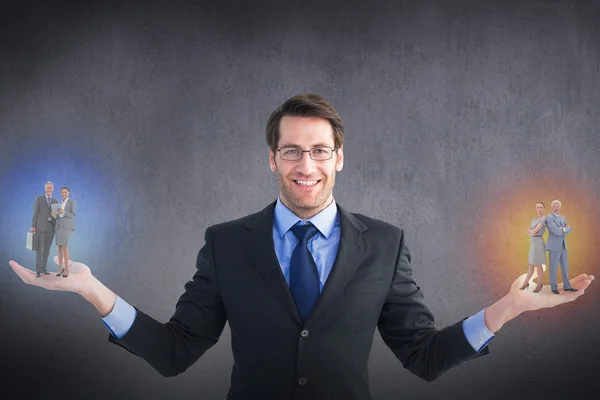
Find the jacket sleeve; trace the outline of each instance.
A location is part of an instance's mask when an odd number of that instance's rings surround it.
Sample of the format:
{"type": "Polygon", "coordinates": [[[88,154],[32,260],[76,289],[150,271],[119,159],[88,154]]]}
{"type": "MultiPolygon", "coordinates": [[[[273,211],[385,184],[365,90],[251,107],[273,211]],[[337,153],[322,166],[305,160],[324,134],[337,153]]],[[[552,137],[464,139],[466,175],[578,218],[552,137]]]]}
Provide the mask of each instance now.
{"type": "Polygon", "coordinates": [[[226,316],[223,304],[219,294],[216,278],[212,244],[209,228],[204,235],[206,243],[199,252],[197,259],[197,270],[192,279],[185,286],[185,292],[178,300],[175,311],[169,322],[163,324],[150,317],[136,308],[137,314],[134,323],[126,334],[120,339],[116,339],[109,334],[109,341],[116,344],[141,357],[160,373],[164,376],[174,376],[184,371],[189,367],[211,347],[218,342],[226,321],[226,316]]]}
{"type": "Polygon", "coordinates": [[[69,199],[68,206],[67,208],[71,211],[67,211],[67,209],[65,209],[62,218],[67,218],[74,219],[75,215],[76,207],[75,201],[69,199]]]}
{"type": "Polygon", "coordinates": [[[386,344],[407,369],[426,381],[432,381],[449,369],[467,360],[489,353],[487,345],[480,353],[476,352],[466,338],[463,329],[462,320],[440,331],[434,327],[434,317],[424,302],[423,295],[420,289],[415,282],[410,264],[411,256],[404,242],[404,235],[402,231],[398,230],[400,244],[396,262],[393,280],[378,323],[378,328],[382,338],[386,344]]]}
{"type": "Polygon", "coordinates": [[[548,228],[551,233],[556,236],[565,236],[565,232],[562,231],[555,221],[554,218],[547,218],[546,220],[548,228]]]}
{"type": "Polygon", "coordinates": [[[33,214],[31,227],[36,228],[36,224],[39,211],[38,202],[38,197],[36,197],[35,201],[34,199],[33,214]]]}
{"type": "MultiPolygon", "coordinates": [[[[572,227],[568,227],[570,228],[566,228],[564,233],[565,235],[571,233],[572,231],[572,227]]],[[[568,224],[568,223],[565,218],[565,224],[569,225],[568,224]]]]}

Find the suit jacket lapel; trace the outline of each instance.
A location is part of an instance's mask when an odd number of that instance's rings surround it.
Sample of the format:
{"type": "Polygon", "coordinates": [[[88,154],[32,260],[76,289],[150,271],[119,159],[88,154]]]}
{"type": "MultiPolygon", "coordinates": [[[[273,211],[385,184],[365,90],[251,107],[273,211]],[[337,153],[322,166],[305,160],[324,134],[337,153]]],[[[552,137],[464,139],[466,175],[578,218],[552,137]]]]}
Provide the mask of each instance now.
{"type": "Polygon", "coordinates": [[[562,226],[561,216],[556,214],[554,215],[555,221],[559,227],[563,227],[562,226]]]}
{"type": "MultiPolygon", "coordinates": [[[[307,326],[313,323],[331,307],[339,296],[345,294],[345,288],[359,266],[366,253],[370,247],[370,243],[365,239],[362,233],[367,230],[366,226],[339,205],[338,210],[340,214],[340,226],[341,232],[339,249],[331,272],[308,320],[304,323],[307,326]]],[[[268,287],[273,290],[279,299],[297,322],[302,326],[302,321],[286,281],[284,277],[275,252],[273,240],[273,224],[275,201],[260,212],[254,215],[246,224],[247,235],[243,240],[243,248],[252,262],[266,282],[268,287]]]]}
{"type": "Polygon", "coordinates": [[[333,267],[314,308],[306,324],[307,326],[313,323],[329,309],[334,303],[337,298],[345,293],[345,288],[359,266],[370,246],[370,242],[364,238],[362,232],[368,230],[366,226],[343,208],[338,205],[338,210],[340,214],[340,226],[341,232],[339,249],[333,267]]]}
{"type": "Polygon", "coordinates": [[[297,322],[301,324],[301,319],[290,291],[284,277],[278,260],[276,255],[273,240],[273,223],[275,202],[274,202],[258,213],[246,224],[247,234],[243,241],[243,246],[248,256],[263,278],[266,282],[268,287],[273,290],[279,299],[297,322]]]}

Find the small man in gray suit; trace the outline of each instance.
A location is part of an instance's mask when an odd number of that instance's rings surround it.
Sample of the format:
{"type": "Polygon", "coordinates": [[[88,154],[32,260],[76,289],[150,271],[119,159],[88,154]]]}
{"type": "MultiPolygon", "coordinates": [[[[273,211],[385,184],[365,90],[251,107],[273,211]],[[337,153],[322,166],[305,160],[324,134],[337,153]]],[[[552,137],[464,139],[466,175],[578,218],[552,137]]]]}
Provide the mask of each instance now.
{"type": "Polygon", "coordinates": [[[43,274],[48,275],[47,269],[47,264],[50,248],[52,244],[54,236],[56,223],[55,216],[51,209],[51,204],[59,203],[56,199],[52,198],[52,194],[54,186],[52,182],[49,181],[45,183],[45,195],[36,197],[33,208],[33,216],[32,220],[31,231],[36,233],[36,278],[43,274]]]}
{"type": "Polygon", "coordinates": [[[560,294],[557,288],[556,276],[559,263],[561,268],[564,291],[576,292],[578,290],[571,286],[568,276],[568,255],[566,241],[566,235],[572,232],[571,228],[564,217],[560,215],[561,203],[558,199],[551,202],[553,212],[549,214],[546,220],[549,231],[548,239],[546,244],[546,248],[549,252],[550,264],[550,268],[549,273],[552,293],[557,295],[560,294]]]}

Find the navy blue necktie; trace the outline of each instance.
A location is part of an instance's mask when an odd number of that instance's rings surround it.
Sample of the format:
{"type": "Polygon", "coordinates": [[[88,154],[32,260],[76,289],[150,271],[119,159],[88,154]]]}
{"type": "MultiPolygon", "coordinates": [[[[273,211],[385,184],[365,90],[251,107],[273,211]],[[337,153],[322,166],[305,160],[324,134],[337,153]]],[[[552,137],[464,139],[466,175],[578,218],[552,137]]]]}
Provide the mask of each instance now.
{"type": "Polygon", "coordinates": [[[49,207],[51,207],[50,199],[51,198],[47,197],[47,202],[49,207]]]}
{"type": "Polygon", "coordinates": [[[290,264],[290,289],[298,310],[304,322],[307,320],[315,304],[320,293],[320,282],[315,262],[308,248],[308,240],[318,232],[317,228],[310,223],[306,225],[297,225],[291,228],[292,231],[299,241],[292,254],[290,264]]]}

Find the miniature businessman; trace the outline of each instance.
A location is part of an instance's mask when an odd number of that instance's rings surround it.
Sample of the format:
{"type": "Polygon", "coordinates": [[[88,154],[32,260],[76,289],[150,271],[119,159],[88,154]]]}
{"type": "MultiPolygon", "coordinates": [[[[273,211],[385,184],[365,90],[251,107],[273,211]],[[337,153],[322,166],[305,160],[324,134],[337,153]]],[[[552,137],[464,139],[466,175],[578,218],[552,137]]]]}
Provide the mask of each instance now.
{"type": "Polygon", "coordinates": [[[552,293],[559,295],[556,279],[556,275],[558,266],[560,263],[562,274],[563,286],[563,290],[575,292],[578,289],[573,288],[570,283],[568,277],[568,254],[566,242],[566,235],[572,232],[571,228],[564,217],[560,215],[561,203],[558,199],[551,202],[553,212],[549,214],[546,220],[549,232],[546,248],[549,252],[550,262],[550,268],[549,272],[550,276],[551,289],[552,293]]]}
{"type": "Polygon", "coordinates": [[[59,202],[52,197],[53,187],[53,183],[49,181],[45,183],[45,195],[37,196],[34,203],[31,231],[36,233],[36,277],[40,277],[41,274],[48,275],[47,268],[47,263],[50,249],[54,237],[56,220],[51,208],[51,204],[55,204],[59,202]]]}

